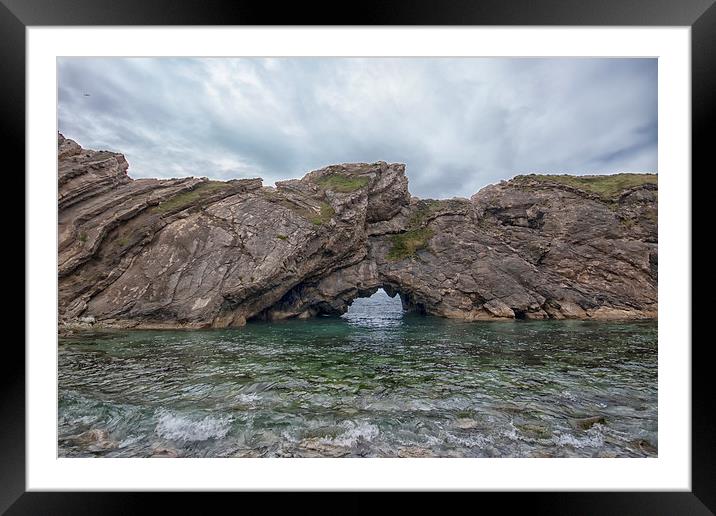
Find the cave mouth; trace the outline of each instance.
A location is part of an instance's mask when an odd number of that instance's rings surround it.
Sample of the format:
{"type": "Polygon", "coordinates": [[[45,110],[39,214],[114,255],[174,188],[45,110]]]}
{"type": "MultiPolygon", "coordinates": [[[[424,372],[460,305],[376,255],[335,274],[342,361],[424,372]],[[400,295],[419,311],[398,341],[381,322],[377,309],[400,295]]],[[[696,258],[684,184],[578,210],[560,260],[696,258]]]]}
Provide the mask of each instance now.
{"type": "Polygon", "coordinates": [[[394,291],[392,297],[384,288],[380,288],[371,294],[354,299],[346,312],[339,317],[353,324],[376,326],[391,326],[400,323],[406,311],[401,296],[394,291]]]}
{"type": "Polygon", "coordinates": [[[309,319],[315,317],[341,317],[350,322],[374,322],[401,321],[406,311],[422,315],[427,314],[426,305],[409,291],[401,289],[391,284],[374,285],[351,288],[332,298],[316,291],[315,286],[298,285],[284,294],[278,302],[249,317],[247,321],[271,321],[289,319],[309,319]]]}

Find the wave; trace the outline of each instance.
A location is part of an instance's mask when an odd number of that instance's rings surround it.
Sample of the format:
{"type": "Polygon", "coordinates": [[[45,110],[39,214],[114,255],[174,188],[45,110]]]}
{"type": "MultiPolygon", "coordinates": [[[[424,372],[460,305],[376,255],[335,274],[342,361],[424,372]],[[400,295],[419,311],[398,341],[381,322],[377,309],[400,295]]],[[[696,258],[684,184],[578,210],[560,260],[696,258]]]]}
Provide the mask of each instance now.
{"type": "Polygon", "coordinates": [[[554,444],[560,447],[572,447],[577,448],[594,447],[598,448],[604,446],[604,433],[601,431],[602,425],[596,424],[589,429],[584,437],[580,437],[570,434],[562,434],[553,436],[553,440],[554,444]]]}
{"type": "Polygon", "coordinates": [[[157,419],[156,432],[160,437],[171,440],[180,441],[203,441],[214,438],[219,440],[228,434],[233,418],[228,416],[216,417],[210,416],[206,416],[202,419],[195,419],[185,416],[179,415],[160,408],[156,415],[157,419]]]}
{"type": "Polygon", "coordinates": [[[356,423],[349,421],[340,424],[347,429],[334,438],[325,438],[320,440],[323,444],[328,444],[347,447],[351,447],[357,444],[361,439],[365,441],[371,441],[380,434],[378,427],[370,423],[363,421],[356,423]]]}

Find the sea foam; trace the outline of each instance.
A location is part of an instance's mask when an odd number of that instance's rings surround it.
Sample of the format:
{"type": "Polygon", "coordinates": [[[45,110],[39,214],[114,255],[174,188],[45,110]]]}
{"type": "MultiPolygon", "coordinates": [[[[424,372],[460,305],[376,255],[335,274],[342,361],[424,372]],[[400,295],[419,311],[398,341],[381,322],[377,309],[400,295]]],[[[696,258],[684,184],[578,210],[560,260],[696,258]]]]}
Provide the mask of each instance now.
{"type": "Polygon", "coordinates": [[[204,441],[213,438],[219,439],[225,437],[229,431],[233,418],[226,416],[218,417],[206,416],[202,419],[194,419],[189,417],[176,414],[166,410],[159,410],[156,415],[157,419],[156,433],[161,437],[166,439],[180,441],[204,441]]]}
{"type": "Polygon", "coordinates": [[[380,434],[377,426],[364,421],[362,421],[355,423],[351,421],[347,421],[340,425],[347,429],[346,430],[334,438],[329,438],[321,439],[321,442],[338,446],[351,447],[358,443],[360,439],[367,441],[371,441],[380,434]]]}

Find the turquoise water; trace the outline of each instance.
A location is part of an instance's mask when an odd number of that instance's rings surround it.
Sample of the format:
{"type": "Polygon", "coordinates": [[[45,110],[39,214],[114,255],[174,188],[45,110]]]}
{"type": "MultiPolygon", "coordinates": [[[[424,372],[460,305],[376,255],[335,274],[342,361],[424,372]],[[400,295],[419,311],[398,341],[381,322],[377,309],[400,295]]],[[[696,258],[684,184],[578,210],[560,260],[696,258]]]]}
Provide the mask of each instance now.
{"type": "Polygon", "coordinates": [[[59,340],[58,455],[64,457],[641,457],[657,455],[657,323],[616,323],[565,321],[523,321],[468,323],[403,313],[399,302],[379,291],[374,297],[357,300],[344,317],[273,323],[253,323],[236,330],[95,332],[59,340]]]}

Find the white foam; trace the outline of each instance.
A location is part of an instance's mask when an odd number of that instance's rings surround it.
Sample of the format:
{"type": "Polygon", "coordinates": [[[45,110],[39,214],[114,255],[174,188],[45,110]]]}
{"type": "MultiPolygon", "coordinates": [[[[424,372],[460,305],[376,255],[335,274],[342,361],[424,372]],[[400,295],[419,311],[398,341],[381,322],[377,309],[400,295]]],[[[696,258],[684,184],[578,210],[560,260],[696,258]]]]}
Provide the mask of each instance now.
{"type": "Polygon", "coordinates": [[[561,392],[562,397],[563,397],[571,401],[577,401],[578,399],[575,395],[570,392],[566,390],[565,390],[561,392]]]}
{"type": "Polygon", "coordinates": [[[255,406],[257,402],[261,400],[261,398],[258,394],[254,393],[250,393],[248,394],[241,394],[237,395],[235,399],[239,403],[246,404],[251,406],[255,406]]]}
{"type": "Polygon", "coordinates": [[[159,436],[170,440],[187,441],[202,441],[214,438],[222,438],[226,436],[229,431],[233,418],[227,416],[217,417],[208,416],[198,420],[183,416],[164,410],[157,411],[157,418],[158,422],[155,431],[159,436]]]}
{"type": "Polygon", "coordinates": [[[136,436],[131,436],[126,438],[119,443],[118,448],[124,448],[131,445],[135,444],[141,441],[145,436],[143,435],[138,435],[136,436]]]}
{"type": "Polygon", "coordinates": [[[74,418],[67,416],[61,418],[61,422],[64,423],[76,424],[89,425],[96,422],[98,418],[92,415],[85,415],[87,416],[82,416],[74,418]]]}
{"type": "Polygon", "coordinates": [[[552,437],[553,442],[558,446],[562,447],[569,446],[576,448],[593,447],[602,447],[604,444],[604,435],[601,431],[601,425],[596,424],[587,431],[584,437],[580,437],[570,434],[564,434],[556,435],[552,437]]]}
{"type": "Polygon", "coordinates": [[[515,426],[512,420],[511,421],[510,419],[509,424],[510,429],[507,431],[503,432],[503,435],[511,440],[515,441],[519,440],[523,440],[520,435],[519,435],[515,426]]]}
{"type": "Polygon", "coordinates": [[[355,445],[361,439],[367,441],[371,441],[380,434],[377,426],[364,421],[356,423],[349,421],[341,424],[348,429],[334,438],[327,438],[321,439],[321,443],[349,447],[355,445]]]}
{"type": "Polygon", "coordinates": [[[494,442],[492,437],[488,435],[474,434],[465,437],[454,435],[448,432],[446,435],[447,439],[447,442],[456,444],[471,448],[475,447],[478,448],[484,448],[494,442]]]}

